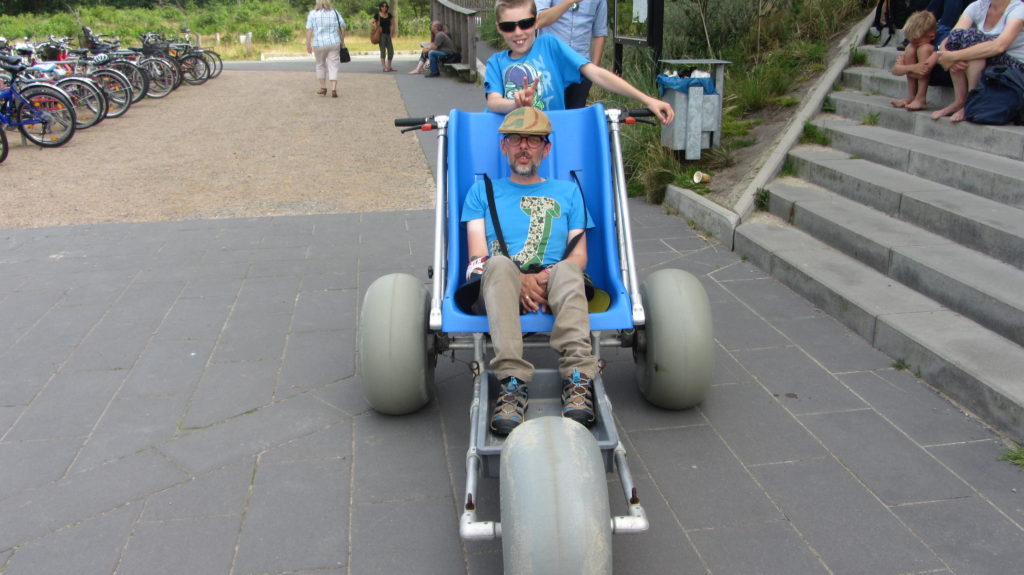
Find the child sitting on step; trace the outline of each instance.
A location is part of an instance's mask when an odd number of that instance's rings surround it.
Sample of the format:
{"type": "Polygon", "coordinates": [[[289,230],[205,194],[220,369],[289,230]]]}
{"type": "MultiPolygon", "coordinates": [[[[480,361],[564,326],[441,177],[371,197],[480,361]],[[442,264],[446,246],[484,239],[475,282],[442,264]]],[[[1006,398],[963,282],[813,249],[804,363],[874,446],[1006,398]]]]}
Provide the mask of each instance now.
{"type": "Polygon", "coordinates": [[[892,74],[907,77],[907,97],[889,102],[895,107],[913,111],[926,109],[926,98],[930,74],[935,62],[935,48],[933,44],[937,33],[937,22],[935,16],[926,10],[913,13],[907,20],[902,30],[909,43],[892,68],[892,74]]]}

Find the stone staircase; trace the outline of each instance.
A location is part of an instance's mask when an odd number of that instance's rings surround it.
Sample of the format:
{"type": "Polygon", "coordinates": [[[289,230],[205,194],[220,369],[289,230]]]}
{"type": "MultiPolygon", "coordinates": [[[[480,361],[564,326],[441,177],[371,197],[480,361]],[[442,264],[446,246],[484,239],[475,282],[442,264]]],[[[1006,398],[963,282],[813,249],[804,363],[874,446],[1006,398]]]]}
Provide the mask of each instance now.
{"type": "MultiPolygon", "coordinates": [[[[911,112],[891,107],[889,100],[905,96],[905,81],[888,73],[898,53],[895,49],[862,46],[857,50],[868,57],[865,65],[847,67],[824,109],[810,122],[827,138],[829,146],[802,144],[790,149],[783,174],[766,185],[768,210],[778,218],[754,218],[735,228],[734,249],[830,314],[968,410],[1018,441],[1024,441],[1024,126],[992,127],[930,119],[930,111],[911,112]]],[[[953,100],[952,88],[930,87],[928,106],[933,111],[953,100]]]]}

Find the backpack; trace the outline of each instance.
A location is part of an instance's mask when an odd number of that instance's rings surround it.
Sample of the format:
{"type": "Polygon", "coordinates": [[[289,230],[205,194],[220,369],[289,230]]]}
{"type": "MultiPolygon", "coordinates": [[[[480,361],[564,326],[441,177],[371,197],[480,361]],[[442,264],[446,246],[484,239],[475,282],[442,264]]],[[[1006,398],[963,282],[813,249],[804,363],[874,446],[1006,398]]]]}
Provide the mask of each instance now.
{"type": "Polygon", "coordinates": [[[968,94],[964,110],[966,120],[980,124],[1001,125],[1024,122],[1024,75],[1008,65],[992,65],[985,68],[977,87],[971,90],[968,94]]]}
{"type": "Polygon", "coordinates": [[[871,27],[877,31],[880,38],[883,27],[888,28],[888,35],[881,47],[886,46],[891,41],[897,30],[902,29],[910,15],[917,11],[926,9],[930,0],[878,0],[876,7],[874,21],[871,27]]]}

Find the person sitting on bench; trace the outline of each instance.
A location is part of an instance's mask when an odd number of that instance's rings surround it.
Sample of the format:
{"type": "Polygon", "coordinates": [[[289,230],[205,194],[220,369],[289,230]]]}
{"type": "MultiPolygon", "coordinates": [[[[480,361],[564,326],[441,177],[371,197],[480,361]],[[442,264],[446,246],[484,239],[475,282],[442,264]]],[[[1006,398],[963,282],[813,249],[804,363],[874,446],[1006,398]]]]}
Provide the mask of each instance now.
{"type": "Polygon", "coordinates": [[[586,229],[593,227],[577,185],[571,182],[539,177],[538,168],[551,149],[549,138],[552,130],[549,118],[534,107],[520,107],[508,114],[498,130],[503,136],[500,147],[511,167],[510,178],[475,182],[464,201],[461,220],[466,223],[469,261],[466,278],[481,281],[480,291],[496,356],[489,363],[501,385],[490,424],[492,432],[505,436],[524,421],[528,402],[528,385],[534,375],[534,366],[524,359],[520,314],[548,310],[555,316],[549,344],[560,354],[559,371],[562,378],[563,415],[590,428],[595,422],[592,377],[597,376],[598,362],[592,351],[584,271],[587,264],[586,229]]]}

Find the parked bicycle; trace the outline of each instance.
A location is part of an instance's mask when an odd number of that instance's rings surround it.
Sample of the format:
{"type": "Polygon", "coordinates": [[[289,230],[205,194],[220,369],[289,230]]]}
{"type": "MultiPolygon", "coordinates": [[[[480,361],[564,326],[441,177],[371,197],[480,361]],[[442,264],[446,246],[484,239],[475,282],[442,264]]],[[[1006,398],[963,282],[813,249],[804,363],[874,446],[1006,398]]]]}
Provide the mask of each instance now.
{"type": "Polygon", "coordinates": [[[26,139],[41,147],[58,147],[70,141],[76,131],[76,118],[73,104],[67,93],[55,86],[29,80],[21,74],[28,68],[18,55],[4,54],[0,56],[0,68],[9,76],[9,80],[0,84],[0,130],[15,126],[26,139]]]}

